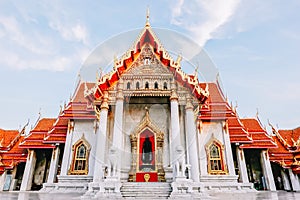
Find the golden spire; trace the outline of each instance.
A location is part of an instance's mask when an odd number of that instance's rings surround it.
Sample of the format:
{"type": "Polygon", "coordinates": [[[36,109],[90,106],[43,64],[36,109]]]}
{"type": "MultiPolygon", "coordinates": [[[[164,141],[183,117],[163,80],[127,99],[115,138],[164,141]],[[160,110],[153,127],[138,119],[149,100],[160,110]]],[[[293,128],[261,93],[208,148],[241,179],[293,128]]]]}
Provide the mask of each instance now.
{"type": "Polygon", "coordinates": [[[199,68],[198,64],[195,68],[194,75],[194,80],[197,81],[198,79],[198,66],[199,68]]]}
{"type": "Polygon", "coordinates": [[[150,13],[149,6],[147,7],[146,16],[146,22],[145,26],[148,27],[150,27],[150,21],[149,23],[150,13]]]}
{"type": "Polygon", "coordinates": [[[195,67],[194,76],[197,77],[198,75],[198,70],[199,66],[198,65],[195,67]]]}
{"type": "Polygon", "coordinates": [[[256,113],[256,117],[258,120],[259,116],[259,110],[260,109],[256,108],[257,112],[256,113]]]}

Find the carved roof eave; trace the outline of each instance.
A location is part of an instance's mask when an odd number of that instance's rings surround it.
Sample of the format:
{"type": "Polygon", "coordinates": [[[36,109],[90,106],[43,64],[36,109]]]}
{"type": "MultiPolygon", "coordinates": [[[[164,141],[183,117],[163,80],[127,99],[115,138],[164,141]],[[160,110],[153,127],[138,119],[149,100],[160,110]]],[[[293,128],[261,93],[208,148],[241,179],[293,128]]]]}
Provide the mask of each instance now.
{"type": "Polygon", "coordinates": [[[288,149],[292,147],[287,143],[287,142],[275,128],[269,123],[269,127],[270,125],[272,129],[272,131],[283,145],[284,145],[284,147],[288,149]]]}
{"type": "Polygon", "coordinates": [[[253,140],[252,136],[245,127],[242,123],[238,114],[236,110],[237,109],[232,109],[231,105],[230,107],[232,110],[238,122],[239,126],[243,132],[244,131],[246,134],[248,139],[249,138],[252,144],[253,140]]]}
{"type": "Polygon", "coordinates": [[[88,102],[94,102],[95,99],[94,94],[97,89],[97,84],[95,84],[95,86],[89,89],[85,83],[84,97],[88,99],[88,102]]]}
{"type": "Polygon", "coordinates": [[[94,92],[94,99],[98,100],[103,97],[103,91],[108,89],[112,86],[120,79],[121,75],[129,69],[136,60],[140,54],[143,47],[148,43],[153,48],[154,54],[157,58],[163,65],[163,66],[168,67],[170,71],[174,72],[174,76],[177,81],[183,81],[185,86],[190,88],[192,92],[196,95],[197,99],[202,103],[208,98],[209,93],[207,88],[203,89],[200,86],[200,84],[197,78],[190,76],[183,72],[180,65],[181,57],[178,57],[177,61],[174,61],[168,53],[163,47],[154,33],[151,29],[150,26],[146,26],[143,30],[135,43],[135,47],[131,48],[124,54],[120,60],[116,59],[115,58],[113,70],[108,73],[97,79],[96,82],[97,87],[94,92]],[[141,43],[142,36],[148,32],[158,46],[154,46],[151,42],[145,42],[142,46],[138,48],[137,45],[141,43]]]}

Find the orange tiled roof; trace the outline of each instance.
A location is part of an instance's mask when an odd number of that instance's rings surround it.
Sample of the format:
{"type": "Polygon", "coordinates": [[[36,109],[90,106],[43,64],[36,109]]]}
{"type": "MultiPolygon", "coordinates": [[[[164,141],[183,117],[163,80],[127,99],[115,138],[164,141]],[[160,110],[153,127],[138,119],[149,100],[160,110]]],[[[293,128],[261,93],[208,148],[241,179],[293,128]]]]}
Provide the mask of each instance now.
{"type": "MultiPolygon", "coordinates": [[[[224,96],[222,91],[218,83],[207,83],[209,94],[209,95],[204,105],[202,105],[198,119],[205,121],[216,120],[228,120],[228,129],[230,136],[230,141],[233,143],[252,143],[252,139],[249,134],[245,129],[243,125],[240,121],[238,115],[236,114],[228,103],[224,96]]],[[[201,84],[202,87],[206,87],[206,84],[201,84]]]]}
{"type": "Polygon", "coordinates": [[[228,129],[230,137],[231,144],[232,143],[253,143],[253,141],[249,133],[245,129],[244,125],[241,122],[238,116],[236,115],[237,116],[228,119],[228,129]]]}
{"type": "Polygon", "coordinates": [[[27,157],[27,151],[24,149],[19,148],[19,144],[23,138],[22,134],[24,129],[20,132],[16,130],[5,130],[1,129],[0,132],[0,141],[2,141],[0,151],[0,176],[4,171],[6,169],[10,169],[14,168],[17,164],[21,162],[25,162],[27,157]]]}
{"type": "Polygon", "coordinates": [[[272,148],[268,150],[270,158],[271,161],[275,161],[279,162],[283,160],[288,161],[293,161],[294,155],[293,157],[293,153],[292,153],[285,148],[285,147],[280,141],[277,137],[278,136],[272,136],[273,140],[276,142],[277,146],[277,148],[272,148]]]}
{"type": "Polygon", "coordinates": [[[39,120],[36,126],[30,131],[31,133],[36,132],[48,132],[53,125],[56,120],[55,118],[44,118],[40,120],[39,120]]]}
{"type": "Polygon", "coordinates": [[[270,125],[274,134],[273,138],[276,142],[278,147],[274,149],[270,149],[269,152],[270,160],[279,163],[282,167],[286,168],[290,168],[292,169],[294,173],[299,174],[300,172],[300,157],[299,144],[299,140],[295,140],[300,136],[298,136],[299,132],[299,128],[298,128],[291,130],[278,130],[278,131],[271,125],[270,125]]]}
{"type": "Polygon", "coordinates": [[[59,116],[53,125],[53,127],[49,130],[47,135],[44,138],[44,143],[65,143],[67,131],[68,129],[68,119],[64,119],[59,116]]]}
{"type": "Polygon", "coordinates": [[[241,121],[247,131],[248,131],[252,138],[253,139],[253,143],[249,144],[244,144],[239,147],[244,148],[276,148],[277,146],[275,142],[274,142],[272,138],[262,126],[258,120],[253,118],[250,118],[246,119],[241,119],[241,121]]]}
{"type": "Polygon", "coordinates": [[[289,130],[278,130],[278,133],[286,143],[289,149],[293,151],[300,151],[300,127],[297,128],[289,130]]]}
{"type": "MultiPolygon", "coordinates": [[[[227,119],[231,117],[234,117],[234,114],[231,108],[224,97],[224,96],[221,89],[218,84],[219,83],[207,83],[208,87],[209,95],[207,99],[200,109],[200,114],[197,119],[204,120],[214,120],[227,119]]],[[[202,88],[206,87],[206,83],[201,85],[202,88]]]]}
{"type": "Polygon", "coordinates": [[[77,87],[75,91],[75,93],[72,99],[68,104],[61,114],[60,117],[64,119],[96,119],[96,117],[93,106],[89,104],[90,102],[85,97],[84,93],[86,89],[90,89],[95,86],[95,83],[90,83],[80,82],[77,87]]]}
{"type": "Polygon", "coordinates": [[[80,82],[78,86],[75,91],[75,93],[72,99],[72,102],[84,103],[88,102],[84,95],[85,89],[90,89],[94,87],[95,87],[96,83],[92,82],[80,82]],[[86,87],[88,88],[85,88],[86,87]]]}
{"type": "Polygon", "coordinates": [[[54,148],[55,146],[56,145],[48,144],[44,144],[44,139],[47,135],[49,130],[51,130],[52,127],[56,120],[55,118],[42,118],[44,119],[40,119],[33,129],[30,131],[29,135],[25,136],[23,140],[20,144],[19,147],[22,148],[54,148]]]}
{"type": "Polygon", "coordinates": [[[142,31],[141,35],[136,42],[133,49],[129,51],[125,54],[121,60],[115,61],[114,65],[115,65],[114,69],[110,72],[101,77],[97,81],[97,88],[93,94],[93,98],[100,100],[103,96],[103,92],[114,85],[120,79],[121,75],[129,69],[137,59],[141,53],[141,49],[146,45],[151,45],[153,52],[156,57],[168,70],[174,74],[175,80],[181,83],[186,88],[190,89],[200,102],[204,102],[207,97],[208,93],[201,88],[197,78],[190,76],[186,74],[181,70],[180,63],[180,58],[175,62],[164,49],[150,27],[151,26],[146,26],[142,31]]]}
{"type": "Polygon", "coordinates": [[[19,131],[17,130],[8,130],[0,129],[0,150],[9,147],[15,138],[19,135],[19,131]]]}

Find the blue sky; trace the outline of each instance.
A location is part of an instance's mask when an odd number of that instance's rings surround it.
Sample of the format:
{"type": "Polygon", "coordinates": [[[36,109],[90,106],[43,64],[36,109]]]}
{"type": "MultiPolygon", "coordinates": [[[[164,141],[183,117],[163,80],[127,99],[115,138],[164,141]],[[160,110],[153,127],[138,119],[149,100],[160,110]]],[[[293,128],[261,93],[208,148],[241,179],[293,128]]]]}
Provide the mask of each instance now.
{"type": "Polygon", "coordinates": [[[77,76],[82,64],[95,47],[114,35],[130,30],[143,27],[145,22],[146,7],[150,6],[150,22],[153,27],[164,28],[174,30],[186,35],[205,48],[212,60],[219,70],[224,89],[230,101],[238,105],[237,109],[240,117],[255,117],[257,110],[263,124],[267,124],[267,119],[280,128],[294,128],[300,126],[300,80],[299,76],[300,72],[300,1],[292,0],[288,2],[273,0],[260,1],[232,0],[225,1],[209,0],[198,1],[194,0],[128,1],[61,1],[57,0],[51,1],[42,0],[34,1],[0,1],[0,8],[0,114],[0,127],[7,129],[17,129],[26,123],[29,117],[31,125],[36,121],[39,112],[45,117],[56,117],[59,111],[59,106],[68,101],[75,87],[77,76]]]}

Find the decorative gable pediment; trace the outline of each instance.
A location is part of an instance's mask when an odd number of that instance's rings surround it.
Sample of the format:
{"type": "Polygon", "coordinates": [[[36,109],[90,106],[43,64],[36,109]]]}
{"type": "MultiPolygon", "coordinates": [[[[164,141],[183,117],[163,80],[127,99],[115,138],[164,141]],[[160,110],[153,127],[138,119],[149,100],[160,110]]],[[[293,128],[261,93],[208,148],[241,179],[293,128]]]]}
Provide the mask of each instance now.
{"type": "Polygon", "coordinates": [[[144,117],[139,124],[134,130],[131,134],[130,137],[132,141],[136,141],[139,136],[139,135],[143,130],[148,129],[155,133],[156,137],[159,139],[157,140],[163,140],[164,138],[164,133],[154,124],[150,118],[149,113],[149,111],[147,107],[146,109],[146,113],[144,117]]]}
{"type": "Polygon", "coordinates": [[[127,90],[130,94],[123,94],[126,96],[133,96],[131,95],[140,96],[170,96],[170,89],[171,83],[174,80],[178,82],[187,89],[191,91],[200,102],[204,102],[208,96],[208,92],[207,88],[202,88],[198,80],[197,76],[187,74],[182,71],[180,62],[181,62],[182,57],[179,55],[176,61],[172,59],[168,52],[165,50],[152,30],[149,23],[147,23],[134,45],[134,47],[130,49],[119,59],[115,58],[113,69],[108,73],[97,78],[96,84],[97,86],[93,94],[94,94],[90,99],[99,100],[103,98],[104,91],[109,90],[121,79],[125,82],[123,89],[127,90]],[[146,91],[151,90],[151,93],[154,91],[153,95],[146,91]]]}
{"type": "Polygon", "coordinates": [[[143,75],[160,75],[158,76],[167,75],[172,75],[172,73],[164,66],[162,64],[156,57],[151,46],[147,43],[142,49],[140,55],[132,65],[131,68],[122,76],[131,75],[129,76],[136,75],[140,76],[143,75]]]}

